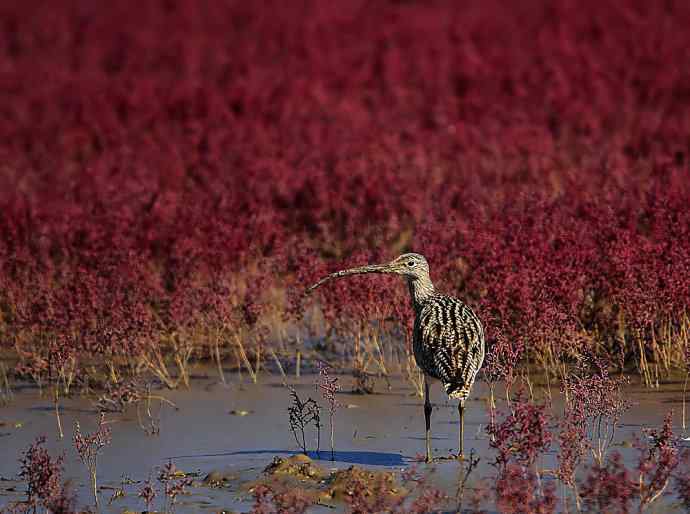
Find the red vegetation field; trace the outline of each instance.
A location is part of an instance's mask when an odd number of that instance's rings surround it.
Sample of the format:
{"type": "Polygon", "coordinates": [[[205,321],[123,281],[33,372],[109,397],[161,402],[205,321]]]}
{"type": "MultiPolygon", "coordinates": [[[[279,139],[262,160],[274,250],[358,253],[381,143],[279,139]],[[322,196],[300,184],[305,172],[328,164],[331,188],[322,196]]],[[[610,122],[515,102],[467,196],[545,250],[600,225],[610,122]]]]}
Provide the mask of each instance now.
{"type": "Polygon", "coordinates": [[[688,340],[690,291],[690,4],[680,1],[409,1],[113,2],[24,0],[0,6],[0,334],[3,346],[21,358],[20,372],[68,381],[85,361],[106,368],[115,382],[123,367],[152,370],[172,385],[186,378],[187,363],[203,357],[233,355],[250,368],[258,368],[271,349],[285,357],[308,336],[327,336],[324,346],[353,334],[356,344],[337,348],[357,358],[384,333],[403,348],[403,337],[390,318],[408,322],[407,290],[396,282],[362,279],[334,284],[313,298],[303,299],[303,288],[332,267],[388,259],[409,248],[427,256],[438,288],[463,297],[478,310],[498,351],[536,360],[546,368],[592,350],[641,373],[650,384],[683,363],[688,340]]]}

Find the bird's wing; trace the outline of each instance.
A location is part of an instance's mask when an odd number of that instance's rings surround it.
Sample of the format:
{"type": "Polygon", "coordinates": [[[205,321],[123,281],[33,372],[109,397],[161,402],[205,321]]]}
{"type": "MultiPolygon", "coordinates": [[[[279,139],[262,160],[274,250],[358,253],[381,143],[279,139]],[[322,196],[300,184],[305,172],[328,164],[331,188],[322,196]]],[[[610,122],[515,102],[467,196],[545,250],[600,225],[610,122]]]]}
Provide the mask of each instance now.
{"type": "Polygon", "coordinates": [[[479,320],[469,307],[459,300],[451,297],[440,297],[432,302],[422,311],[420,322],[423,359],[428,373],[442,381],[446,387],[446,391],[451,395],[456,391],[468,392],[484,359],[484,341],[483,328],[479,320]]]}

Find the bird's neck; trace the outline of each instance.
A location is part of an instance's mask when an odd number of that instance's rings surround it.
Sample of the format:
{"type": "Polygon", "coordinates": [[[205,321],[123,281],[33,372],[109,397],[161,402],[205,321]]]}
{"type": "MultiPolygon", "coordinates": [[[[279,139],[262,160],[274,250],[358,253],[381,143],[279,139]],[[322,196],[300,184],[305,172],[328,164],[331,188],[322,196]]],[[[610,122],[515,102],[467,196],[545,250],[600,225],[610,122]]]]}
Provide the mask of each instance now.
{"type": "Polygon", "coordinates": [[[421,309],[421,308],[434,293],[434,287],[428,275],[422,277],[408,280],[408,285],[412,301],[412,306],[416,311],[421,309]]]}

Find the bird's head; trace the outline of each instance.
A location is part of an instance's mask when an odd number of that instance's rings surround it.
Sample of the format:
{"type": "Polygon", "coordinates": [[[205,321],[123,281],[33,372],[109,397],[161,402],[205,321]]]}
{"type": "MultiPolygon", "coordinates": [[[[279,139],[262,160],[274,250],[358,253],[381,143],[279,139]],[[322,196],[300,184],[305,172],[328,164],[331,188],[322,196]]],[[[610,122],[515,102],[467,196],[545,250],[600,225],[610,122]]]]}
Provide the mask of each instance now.
{"type": "Polygon", "coordinates": [[[397,274],[403,276],[408,280],[412,281],[428,277],[429,273],[429,266],[424,256],[414,253],[406,253],[385,264],[376,264],[347,269],[333,273],[323,278],[308,288],[306,292],[310,292],[329,280],[351,275],[373,273],[397,274]]]}
{"type": "Polygon", "coordinates": [[[408,279],[411,280],[419,279],[429,275],[429,266],[427,260],[421,254],[413,253],[407,253],[401,255],[386,265],[391,271],[387,272],[402,275],[408,279]]]}

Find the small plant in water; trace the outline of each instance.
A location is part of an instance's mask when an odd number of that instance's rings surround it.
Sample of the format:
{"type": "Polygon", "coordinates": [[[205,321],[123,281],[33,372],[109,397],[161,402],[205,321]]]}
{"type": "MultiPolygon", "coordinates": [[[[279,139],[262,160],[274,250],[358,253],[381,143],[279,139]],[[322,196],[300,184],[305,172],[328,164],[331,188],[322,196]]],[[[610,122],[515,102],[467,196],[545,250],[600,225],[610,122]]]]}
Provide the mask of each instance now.
{"type": "Polygon", "coordinates": [[[575,422],[582,423],[588,436],[592,455],[600,467],[604,466],[605,454],[612,443],[621,417],[629,407],[629,403],[623,395],[622,387],[626,381],[622,378],[615,378],[608,375],[607,362],[600,358],[592,356],[578,366],[575,372],[564,378],[563,391],[566,398],[567,409],[574,413],[580,412],[582,417],[575,422]]]}
{"type": "Polygon", "coordinates": [[[648,431],[646,444],[637,445],[640,452],[637,468],[639,475],[638,481],[640,489],[639,493],[640,499],[640,510],[655,501],[663,494],[680,462],[677,446],[677,440],[672,431],[672,419],[673,413],[669,412],[665,419],[661,429],[648,431]]]}
{"type": "Polygon", "coordinates": [[[105,391],[99,397],[96,403],[96,407],[102,412],[123,412],[128,405],[140,402],[145,396],[145,385],[137,378],[116,382],[108,382],[105,387],[105,391]]]}
{"type": "Polygon", "coordinates": [[[563,417],[560,421],[558,439],[560,451],[558,455],[558,463],[557,478],[568,488],[572,491],[578,510],[580,509],[580,499],[575,478],[577,469],[581,463],[590,445],[587,435],[587,415],[584,401],[572,397],[566,402],[563,417]]]}
{"type": "Polygon", "coordinates": [[[547,514],[556,512],[556,501],[555,488],[553,483],[542,484],[538,473],[524,466],[510,462],[500,471],[495,484],[496,504],[500,513],[511,514],[536,513],[547,514]]]}
{"type": "Polygon", "coordinates": [[[145,503],[147,512],[151,512],[151,506],[157,494],[150,476],[149,476],[138,493],[138,497],[142,499],[145,503]]]}
{"type": "Polygon", "coordinates": [[[63,464],[64,456],[53,458],[45,448],[46,438],[42,436],[37,438],[33,444],[25,451],[20,461],[21,470],[18,477],[27,482],[27,493],[26,510],[31,510],[34,514],[38,512],[39,505],[52,512],[69,512],[74,501],[73,497],[69,495],[62,481],[63,464]]]}
{"type": "Polygon", "coordinates": [[[628,471],[623,462],[622,456],[617,452],[613,452],[606,460],[605,464],[600,464],[595,460],[590,469],[588,474],[580,488],[584,512],[593,513],[625,513],[630,512],[635,493],[635,485],[628,471]]]}
{"type": "Polygon", "coordinates": [[[97,474],[97,460],[101,450],[111,442],[111,429],[106,425],[104,413],[101,413],[99,419],[97,430],[92,434],[82,434],[79,422],[75,420],[74,435],[74,446],[81,460],[87,468],[89,472],[94,500],[96,507],[98,507],[97,474]]]}
{"type": "Polygon", "coordinates": [[[552,438],[549,428],[550,417],[547,413],[545,405],[531,404],[522,391],[518,392],[510,406],[510,410],[502,421],[490,423],[486,430],[491,437],[489,445],[497,451],[495,463],[502,471],[511,461],[525,467],[533,467],[537,457],[549,449],[552,438]]]}
{"type": "Polygon", "coordinates": [[[331,460],[335,461],[334,442],[334,417],[336,409],[339,405],[334,395],[341,389],[337,377],[331,376],[329,372],[330,368],[327,364],[319,362],[319,371],[318,386],[321,390],[323,398],[328,402],[329,410],[330,437],[331,453],[331,460]]]}
{"type": "Polygon", "coordinates": [[[152,383],[144,383],[139,377],[124,381],[107,383],[105,392],[97,399],[96,406],[101,412],[124,412],[128,405],[136,405],[137,418],[140,427],[147,436],[160,435],[161,413],[164,403],[179,411],[176,404],[165,397],[151,393],[152,383]],[[154,410],[152,406],[155,399],[159,402],[158,409],[154,410]]]}
{"type": "Polygon", "coordinates": [[[320,451],[320,431],[321,425],[319,413],[320,409],[317,403],[312,398],[308,398],[305,402],[302,401],[294,388],[290,387],[290,392],[292,400],[292,405],[288,408],[289,416],[290,429],[294,436],[297,443],[302,449],[303,453],[307,454],[305,430],[307,426],[313,423],[316,429],[317,453],[320,451]]]}
{"type": "Polygon", "coordinates": [[[460,464],[458,477],[456,494],[457,508],[457,512],[462,512],[462,508],[466,487],[469,480],[473,473],[477,468],[480,461],[480,458],[475,455],[474,449],[472,449],[466,462],[464,461],[460,464]]]}
{"type": "Polygon", "coordinates": [[[187,477],[185,473],[177,468],[173,462],[169,461],[162,469],[157,479],[164,485],[164,493],[168,500],[168,504],[165,509],[168,513],[173,511],[178,496],[186,492],[186,488],[192,485],[192,479],[187,477]]]}
{"type": "Polygon", "coordinates": [[[107,504],[110,505],[115,501],[122,498],[126,497],[126,486],[134,483],[131,478],[130,478],[124,474],[121,475],[120,487],[115,488],[107,504]]]}

